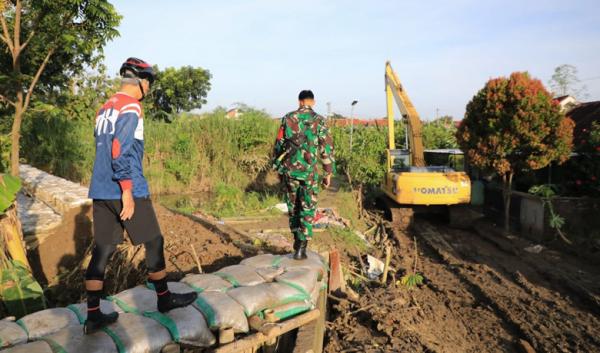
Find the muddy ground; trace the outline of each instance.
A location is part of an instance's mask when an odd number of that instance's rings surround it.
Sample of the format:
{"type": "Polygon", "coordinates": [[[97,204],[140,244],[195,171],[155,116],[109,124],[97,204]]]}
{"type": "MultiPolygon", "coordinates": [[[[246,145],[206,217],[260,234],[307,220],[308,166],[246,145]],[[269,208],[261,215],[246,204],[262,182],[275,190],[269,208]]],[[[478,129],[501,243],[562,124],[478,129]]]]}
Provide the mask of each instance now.
{"type": "Polygon", "coordinates": [[[390,230],[395,247],[391,264],[397,270],[396,279],[412,269],[414,258],[414,243],[416,239],[418,252],[417,272],[422,273],[425,279],[420,287],[410,290],[401,285],[395,285],[394,277],[384,286],[364,283],[358,288],[359,300],[332,298],[332,308],[327,326],[326,352],[586,352],[600,352],[600,267],[578,257],[547,249],[538,254],[522,250],[532,244],[521,238],[504,236],[488,223],[479,221],[473,230],[455,230],[444,224],[421,219],[406,233],[390,230]]]}
{"type": "MultiPolygon", "coordinates": [[[[395,231],[388,222],[388,238],[385,242],[393,246],[391,266],[393,270],[386,286],[361,279],[361,266],[354,248],[345,248],[343,268],[353,268],[354,274],[349,276],[359,297],[331,296],[324,352],[600,352],[600,266],[577,256],[546,248],[539,254],[524,251],[531,243],[521,238],[504,236],[487,222],[479,222],[473,230],[450,229],[446,224],[419,218],[412,229],[406,233],[395,231]],[[414,266],[415,239],[418,253],[417,272],[424,275],[424,284],[410,290],[396,282],[414,266]]],[[[177,280],[187,273],[199,272],[192,247],[196,250],[201,269],[207,272],[235,263],[264,249],[259,249],[253,241],[233,231],[224,230],[172,212],[156,204],[157,215],[166,240],[167,269],[171,279],[177,280]]],[[[145,281],[144,248],[123,245],[113,259],[106,284],[106,293],[111,294],[145,281]]],[[[83,269],[86,265],[85,257],[77,269],[62,274],[61,286],[48,294],[53,304],[62,305],[82,300],[83,269]]],[[[381,258],[384,254],[380,243],[368,252],[381,258]]],[[[269,221],[272,227],[285,228],[285,221],[269,221]]],[[[319,246],[336,246],[335,242],[320,239],[319,246]]],[[[317,235],[326,239],[330,233],[324,232],[317,235]]]]}

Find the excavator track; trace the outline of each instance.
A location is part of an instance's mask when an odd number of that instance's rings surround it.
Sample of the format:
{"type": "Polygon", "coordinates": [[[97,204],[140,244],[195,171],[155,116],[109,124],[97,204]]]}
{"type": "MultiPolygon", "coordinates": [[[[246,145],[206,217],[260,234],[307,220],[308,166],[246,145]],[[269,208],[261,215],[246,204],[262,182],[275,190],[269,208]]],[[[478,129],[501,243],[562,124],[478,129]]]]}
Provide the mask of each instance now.
{"type": "Polygon", "coordinates": [[[399,205],[387,197],[382,197],[384,202],[386,213],[389,219],[392,223],[394,230],[405,231],[409,229],[413,223],[414,215],[414,211],[412,207],[408,207],[399,205]]]}

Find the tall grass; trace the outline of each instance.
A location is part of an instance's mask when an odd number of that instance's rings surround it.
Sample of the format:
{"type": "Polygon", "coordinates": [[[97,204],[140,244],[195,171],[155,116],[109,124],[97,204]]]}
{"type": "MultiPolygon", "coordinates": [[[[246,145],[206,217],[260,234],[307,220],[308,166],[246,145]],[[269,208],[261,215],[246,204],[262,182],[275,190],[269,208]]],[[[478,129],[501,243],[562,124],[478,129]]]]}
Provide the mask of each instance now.
{"type": "MultiPolygon", "coordinates": [[[[145,119],[145,150],[144,169],[152,191],[156,194],[182,192],[206,191],[221,182],[241,189],[245,188],[270,167],[270,155],[279,121],[272,119],[263,111],[248,108],[235,120],[226,118],[225,109],[217,109],[213,112],[202,116],[184,114],[171,124],[150,119],[145,119]]],[[[22,151],[24,159],[28,162],[52,173],[85,184],[89,183],[94,159],[94,152],[93,122],[88,119],[75,119],[67,117],[61,110],[51,110],[35,113],[26,121],[23,131],[22,151]]]]}

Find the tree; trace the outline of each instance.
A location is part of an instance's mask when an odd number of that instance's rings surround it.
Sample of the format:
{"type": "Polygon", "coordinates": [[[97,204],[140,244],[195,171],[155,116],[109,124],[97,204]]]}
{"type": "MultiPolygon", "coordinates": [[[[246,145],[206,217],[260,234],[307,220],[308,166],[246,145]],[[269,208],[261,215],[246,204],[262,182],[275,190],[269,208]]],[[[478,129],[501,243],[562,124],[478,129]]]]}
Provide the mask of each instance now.
{"type": "Polygon", "coordinates": [[[211,75],[209,71],[198,67],[185,66],[180,68],[175,68],[169,67],[162,71],[155,68],[157,72],[157,77],[155,86],[151,97],[153,104],[151,114],[163,120],[171,120],[170,117],[174,114],[201,108],[206,102],[206,97],[211,86],[210,83],[211,75]]]}
{"type": "Polygon", "coordinates": [[[0,21],[1,27],[0,42],[3,46],[0,51],[0,102],[12,108],[13,118],[11,133],[11,174],[17,175],[19,168],[19,145],[21,124],[36,89],[48,93],[65,86],[69,79],[81,72],[87,67],[96,65],[102,57],[102,47],[111,39],[118,35],[117,27],[121,18],[110,3],[104,0],[0,0],[0,21]]]}
{"type": "Polygon", "coordinates": [[[549,81],[550,89],[551,87],[553,93],[558,96],[570,95],[577,98],[582,98],[587,96],[587,87],[584,85],[580,85],[580,81],[578,77],[578,72],[575,66],[567,64],[563,64],[555,68],[554,73],[549,81]]]}
{"type": "Polygon", "coordinates": [[[505,220],[505,230],[509,231],[509,221],[510,201],[513,177],[516,172],[541,169],[553,161],[563,162],[567,160],[573,146],[572,140],[574,123],[562,114],[557,103],[553,101],[551,95],[539,80],[532,78],[525,72],[515,72],[508,78],[502,77],[489,80],[467,105],[465,117],[457,132],[458,143],[472,164],[482,169],[496,172],[503,179],[503,189],[505,220]]]}
{"type": "Polygon", "coordinates": [[[444,149],[457,148],[456,135],[456,131],[457,129],[454,123],[454,119],[449,116],[444,116],[434,120],[423,124],[422,133],[424,146],[429,149],[444,149]]]}

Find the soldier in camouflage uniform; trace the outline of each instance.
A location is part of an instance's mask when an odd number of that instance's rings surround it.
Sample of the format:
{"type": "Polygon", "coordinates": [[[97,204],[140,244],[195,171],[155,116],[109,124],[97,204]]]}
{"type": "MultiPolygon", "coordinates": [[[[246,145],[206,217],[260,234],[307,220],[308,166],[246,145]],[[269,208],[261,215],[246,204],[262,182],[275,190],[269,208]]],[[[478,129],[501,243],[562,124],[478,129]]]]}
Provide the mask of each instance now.
{"type": "Polygon", "coordinates": [[[299,95],[299,109],[289,113],[283,117],[274,148],[274,167],[280,175],[285,188],[286,200],[288,208],[290,228],[294,236],[294,258],[298,260],[305,259],[308,240],[312,238],[313,232],[313,223],[316,210],[319,183],[328,188],[331,181],[331,176],[334,171],[333,142],[323,117],[313,111],[314,101],[314,94],[310,91],[302,91],[299,95]],[[321,179],[318,166],[319,158],[323,166],[324,174],[321,179]]]}

